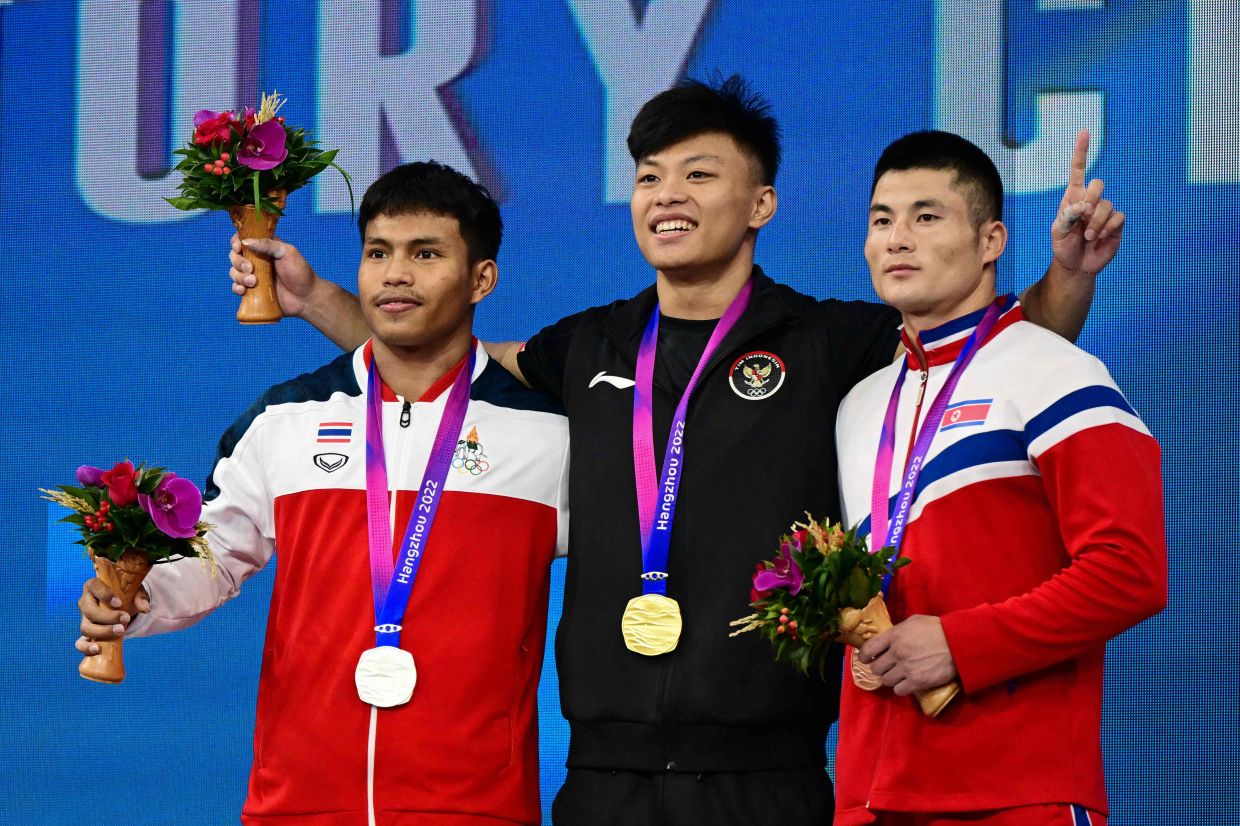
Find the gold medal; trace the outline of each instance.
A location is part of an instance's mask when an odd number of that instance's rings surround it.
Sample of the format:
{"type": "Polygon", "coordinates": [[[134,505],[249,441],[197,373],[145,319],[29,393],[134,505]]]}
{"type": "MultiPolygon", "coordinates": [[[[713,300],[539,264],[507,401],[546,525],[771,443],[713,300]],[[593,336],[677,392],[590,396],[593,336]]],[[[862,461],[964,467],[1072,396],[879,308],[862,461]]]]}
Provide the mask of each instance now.
{"type": "Polygon", "coordinates": [[[682,629],[682,620],[678,602],[666,596],[657,594],[645,594],[629,600],[622,617],[621,630],[627,648],[635,653],[647,656],[655,656],[670,652],[676,648],[682,629]]]}

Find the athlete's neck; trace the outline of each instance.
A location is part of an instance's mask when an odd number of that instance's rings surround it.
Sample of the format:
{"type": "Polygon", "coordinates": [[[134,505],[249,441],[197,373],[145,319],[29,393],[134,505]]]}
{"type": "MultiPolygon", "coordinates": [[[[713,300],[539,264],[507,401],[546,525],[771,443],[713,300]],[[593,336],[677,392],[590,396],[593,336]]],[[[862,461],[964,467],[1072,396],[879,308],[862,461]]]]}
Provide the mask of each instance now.
{"type": "Polygon", "coordinates": [[[450,335],[425,344],[414,346],[401,346],[383,342],[377,337],[372,339],[372,354],[384,383],[403,399],[413,401],[419,399],[431,386],[468,355],[472,340],[472,330],[468,324],[450,335]]]}
{"type": "Polygon", "coordinates": [[[987,307],[996,300],[995,290],[991,288],[973,294],[964,300],[946,307],[939,306],[916,310],[901,310],[904,327],[910,338],[916,340],[920,333],[934,329],[952,321],[987,307]]]}
{"type": "Polygon", "coordinates": [[[725,268],[694,272],[660,270],[656,272],[656,287],[662,315],[689,320],[720,318],[752,274],[753,266],[752,256],[740,256],[725,268]]]}

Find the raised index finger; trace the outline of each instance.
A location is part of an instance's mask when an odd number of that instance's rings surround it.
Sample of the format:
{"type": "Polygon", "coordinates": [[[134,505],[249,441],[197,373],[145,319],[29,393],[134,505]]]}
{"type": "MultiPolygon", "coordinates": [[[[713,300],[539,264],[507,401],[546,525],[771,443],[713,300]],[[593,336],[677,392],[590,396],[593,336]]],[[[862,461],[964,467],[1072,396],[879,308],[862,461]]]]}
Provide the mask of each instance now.
{"type": "Polygon", "coordinates": [[[1069,185],[1084,187],[1087,163],[1088,159],[1089,133],[1087,129],[1081,129],[1076,137],[1071,165],[1069,185]]]}

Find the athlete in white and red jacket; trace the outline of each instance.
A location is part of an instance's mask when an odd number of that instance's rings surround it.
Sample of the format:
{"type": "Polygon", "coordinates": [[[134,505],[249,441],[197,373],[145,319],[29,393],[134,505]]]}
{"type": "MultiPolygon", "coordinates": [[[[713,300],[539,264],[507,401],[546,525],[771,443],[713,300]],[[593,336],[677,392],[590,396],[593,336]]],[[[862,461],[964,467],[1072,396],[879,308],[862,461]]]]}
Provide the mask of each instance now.
{"type": "MultiPolygon", "coordinates": [[[[499,211],[481,187],[437,164],[409,164],[383,176],[368,190],[359,214],[364,246],[358,284],[372,341],[318,370],[271,389],[223,435],[202,518],[215,526],[207,538],[220,567],[215,575],[194,561],[156,567],[148,578],[149,609],[129,622],[128,635],[139,636],[187,628],[236,595],[243,582],[278,555],[258,696],[253,767],[241,822],[248,824],[475,826],[539,822],[536,695],[544,648],[550,564],[567,537],[568,422],[549,399],[524,387],[479,347],[471,336],[473,306],[495,287],[499,211]],[[469,402],[403,621],[399,644],[416,658],[417,684],[408,703],[380,709],[361,700],[353,678],[360,654],[376,645],[367,520],[366,428],[367,372],[373,360],[381,376],[383,438],[393,545],[401,546],[451,386],[476,346],[469,402]]],[[[129,620],[106,608],[110,595],[93,580],[83,594],[83,651],[129,620]]]]}
{"type": "MultiPolygon", "coordinates": [[[[836,425],[844,516],[873,542],[871,504],[880,432],[899,374],[905,374],[895,418],[892,472],[882,483],[890,515],[910,468],[920,467],[901,554],[912,562],[896,574],[887,599],[895,628],[867,642],[859,654],[886,686],[868,693],[844,678],[837,763],[837,825],[872,823],[918,826],[959,823],[1011,826],[1104,823],[1107,809],[1099,738],[1105,642],[1165,605],[1167,579],[1159,447],[1097,359],[1025,320],[1014,297],[995,298],[994,265],[1007,239],[998,213],[1003,191],[992,163],[968,141],[943,133],[916,133],[891,144],[876,167],[866,251],[877,293],[902,312],[908,356],[858,384],[841,406],[836,425]],[[968,339],[992,303],[1002,311],[959,380],[940,419],[930,422],[930,410],[968,339]],[[941,685],[957,678],[964,691],[936,718],[925,717],[909,693],[941,685]],[[912,434],[925,424],[935,432],[923,462],[913,455],[912,434]]],[[[1095,271],[1113,257],[1124,218],[1116,212],[1094,228],[1095,271]]],[[[1078,143],[1081,185],[1084,150],[1078,143]]]]}

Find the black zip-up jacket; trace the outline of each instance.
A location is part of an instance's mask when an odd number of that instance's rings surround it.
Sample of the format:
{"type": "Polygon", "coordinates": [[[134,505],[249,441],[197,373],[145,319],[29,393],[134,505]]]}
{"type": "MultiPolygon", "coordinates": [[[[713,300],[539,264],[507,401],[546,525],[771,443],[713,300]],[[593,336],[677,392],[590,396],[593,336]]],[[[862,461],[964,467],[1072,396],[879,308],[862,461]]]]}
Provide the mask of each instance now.
{"type": "MultiPolygon", "coordinates": [[[[809,511],[816,517],[839,515],[834,423],[838,404],[855,383],[892,360],[898,341],[898,316],[889,308],[864,302],[816,301],[766,277],[758,268],[748,308],[708,363],[689,405],[679,495],[670,546],[668,595],[679,602],[684,624],[678,647],[669,654],[647,658],[625,649],[619,623],[627,601],[641,592],[641,558],[632,453],[633,379],[641,334],[657,302],[654,286],[628,300],[578,313],[546,328],[528,342],[519,362],[532,385],[560,399],[568,413],[571,433],[570,531],[564,607],[555,645],[562,709],[571,726],[569,768],[702,772],[823,766],[825,736],[838,711],[839,657],[825,680],[799,675],[790,664],[774,662],[771,644],[755,632],[731,638],[729,621],[747,615],[752,572],[759,561],[775,556],[778,536],[809,511]]],[[[653,406],[656,458],[660,461],[681,387],[671,388],[657,357],[653,406]]]]}

